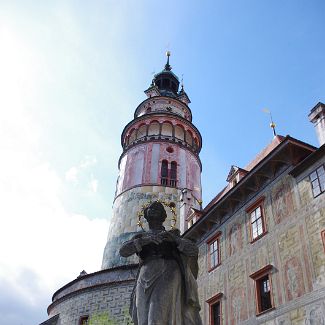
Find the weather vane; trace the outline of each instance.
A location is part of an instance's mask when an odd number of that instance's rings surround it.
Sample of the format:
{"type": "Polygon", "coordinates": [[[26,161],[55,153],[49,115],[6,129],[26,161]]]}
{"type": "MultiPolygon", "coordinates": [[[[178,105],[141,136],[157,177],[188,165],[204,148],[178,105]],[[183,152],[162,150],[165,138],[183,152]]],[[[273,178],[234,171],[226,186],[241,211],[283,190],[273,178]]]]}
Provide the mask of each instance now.
{"type": "Polygon", "coordinates": [[[272,115],[270,110],[266,108],[264,108],[263,111],[264,112],[268,114],[269,114],[271,122],[270,125],[271,129],[272,127],[274,138],[277,134],[276,133],[275,127],[276,129],[276,125],[273,121],[272,115]]]}

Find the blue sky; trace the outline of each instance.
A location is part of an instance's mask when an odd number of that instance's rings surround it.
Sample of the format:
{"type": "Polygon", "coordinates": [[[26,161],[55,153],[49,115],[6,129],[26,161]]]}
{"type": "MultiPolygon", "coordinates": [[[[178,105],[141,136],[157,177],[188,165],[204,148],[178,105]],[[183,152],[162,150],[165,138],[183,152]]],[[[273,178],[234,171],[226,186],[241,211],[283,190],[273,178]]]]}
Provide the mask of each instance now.
{"type": "Polygon", "coordinates": [[[168,49],[172,52],[171,62],[174,72],[180,77],[184,75],[185,88],[192,102],[193,122],[202,133],[203,147],[201,154],[204,205],[225,185],[225,180],[232,164],[244,167],[272,138],[268,115],[262,112],[263,108],[271,109],[277,127],[277,133],[289,135],[317,146],[314,129],[307,116],[311,108],[319,101],[325,101],[325,82],[324,1],[277,0],[151,1],[29,1],[1,0],[0,5],[0,148],[2,155],[0,163],[0,194],[3,199],[0,213],[2,225],[0,232],[0,315],[6,325],[36,324],[46,319],[46,308],[54,290],[76,277],[83,268],[90,272],[99,270],[106,237],[107,221],[110,216],[117,174],[117,161],[121,153],[120,136],[122,129],[133,117],[134,110],[145,97],[143,92],[150,83],[153,73],[161,70],[165,62],[164,52],[168,49]],[[14,311],[7,305],[17,305],[14,311]]]}

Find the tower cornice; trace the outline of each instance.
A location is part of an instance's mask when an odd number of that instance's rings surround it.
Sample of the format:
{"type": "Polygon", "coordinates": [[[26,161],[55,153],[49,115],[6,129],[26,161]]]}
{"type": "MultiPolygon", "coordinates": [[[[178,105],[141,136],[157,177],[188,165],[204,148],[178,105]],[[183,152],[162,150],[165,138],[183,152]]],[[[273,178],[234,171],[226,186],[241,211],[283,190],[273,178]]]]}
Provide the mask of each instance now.
{"type": "MultiPolygon", "coordinates": [[[[185,103],[179,99],[170,97],[162,96],[153,96],[155,97],[150,97],[141,102],[137,107],[134,114],[134,118],[137,118],[139,113],[139,111],[143,106],[146,103],[153,100],[158,100],[163,99],[167,100],[171,102],[174,101],[177,103],[178,103],[188,110],[189,114],[189,119],[191,123],[192,121],[192,112],[189,106],[185,103]]],[[[147,112],[146,114],[148,114],[147,112]]]]}
{"type": "MultiPolygon", "coordinates": [[[[188,126],[194,130],[199,139],[199,143],[197,152],[197,156],[199,154],[202,147],[202,137],[199,131],[192,122],[191,122],[177,114],[170,112],[169,113],[165,112],[154,112],[143,115],[139,117],[137,117],[128,123],[124,128],[121,135],[121,145],[123,149],[123,151],[127,151],[124,148],[124,140],[126,135],[126,131],[131,128],[132,125],[135,125],[141,121],[149,120],[158,119],[162,117],[168,118],[175,119],[188,126]]],[[[160,141],[163,141],[163,138],[161,138],[160,141]]]]}

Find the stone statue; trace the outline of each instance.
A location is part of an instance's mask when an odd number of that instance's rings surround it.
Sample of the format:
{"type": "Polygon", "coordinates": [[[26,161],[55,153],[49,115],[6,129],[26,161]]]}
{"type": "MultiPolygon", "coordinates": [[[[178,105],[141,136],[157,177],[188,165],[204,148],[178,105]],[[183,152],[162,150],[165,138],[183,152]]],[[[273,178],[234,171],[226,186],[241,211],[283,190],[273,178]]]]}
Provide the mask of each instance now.
{"type": "Polygon", "coordinates": [[[120,256],[127,257],[137,253],[140,260],[139,269],[133,293],[131,297],[130,313],[135,325],[203,325],[199,313],[200,308],[198,298],[196,278],[197,278],[198,268],[197,260],[198,254],[198,250],[195,244],[189,240],[182,238],[178,229],[166,231],[163,224],[167,216],[163,205],[159,202],[154,202],[144,210],[144,216],[147,221],[149,226],[149,230],[138,234],[130,240],[125,242],[120,249],[120,256]]]}

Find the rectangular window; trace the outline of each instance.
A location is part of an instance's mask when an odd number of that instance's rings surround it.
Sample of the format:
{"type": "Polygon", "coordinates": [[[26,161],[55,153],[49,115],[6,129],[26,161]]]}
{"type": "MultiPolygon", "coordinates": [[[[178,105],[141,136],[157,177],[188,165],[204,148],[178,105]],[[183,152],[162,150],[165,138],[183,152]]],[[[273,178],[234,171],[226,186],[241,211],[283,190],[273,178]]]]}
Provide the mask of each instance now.
{"type": "Polygon", "coordinates": [[[322,165],[313,172],[310,175],[310,179],[312,187],[313,195],[315,197],[324,192],[325,190],[325,170],[323,165],[322,165]]]}
{"type": "Polygon", "coordinates": [[[271,275],[272,265],[267,265],[267,266],[251,275],[249,276],[255,281],[256,299],[256,313],[259,314],[274,308],[273,303],[272,291],[271,284],[271,275]]]}
{"type": "Polygon", "coordinates": [[[258,206],[256,209],[251,212],[251,220],[252,238],[253,240],[260,236],[264,233],[263,218],[262,213],[261,206],[258,206]]]}
{"type": "Polygon", "coordinates": [[[218,294],[206,301],[209,305],[209,325],[221,325],[222,323],[222,310],[221,301],[223,294],[221,293],[218,294]]]}
{"type": "Polygon", "coordinates": [[[207,241],[208,249],[208,270],[211,271],[219,265],[220,265],[221,262],[220,257],[221,256],[220,251],[220,240],[221,232],[218,232],[217,234],[207,241]]]}
{"type": "Polygon", "coordinates": [[[249,215],[250,232],[251,242],[252,242],[258,239],[263,236],[266,232],[266,226],[263,207],[263,204],[265,197],[263,196],[247,209],[246,210],[246,211],[249,215]]]}
{"type": "Polygon", "coordinates": [[[79,325],[88,325],[89,323],[89,316],[87,315],[80,317],[79,321],[79,325]]]}
{"type": "Polygon", "coordinates": [[[258,294],[260,301],[260,312],[262,312],[272,308],[271,297],[270,288],[270,284],[269,275],[267,275],[262,278],[257,280],[258,294]]]}
{"type": "Polygon", "coordinates": [[[214,241],[209,245],[210,249],[209,256],[210,254],[210,268],[212,268],[216,267],[219,263],[219,239],[217,239],[214,241]]]}
{"type": "Polygon", "coordinates": [[[215,303],[211,306],[212,318],[212,324],[210,325],[220,325],[220,301],[219,301],[215,303]]]}

